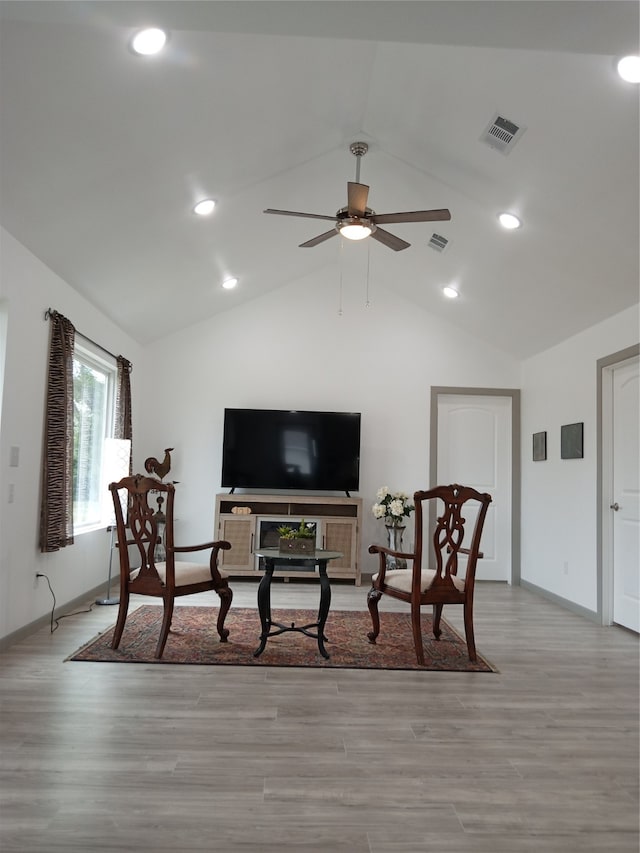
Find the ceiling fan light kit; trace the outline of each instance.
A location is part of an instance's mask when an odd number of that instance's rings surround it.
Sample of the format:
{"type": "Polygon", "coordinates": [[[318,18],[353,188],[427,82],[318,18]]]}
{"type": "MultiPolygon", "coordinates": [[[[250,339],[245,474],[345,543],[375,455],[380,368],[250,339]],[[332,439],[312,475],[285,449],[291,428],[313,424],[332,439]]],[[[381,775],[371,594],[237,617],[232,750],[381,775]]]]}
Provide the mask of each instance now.
{"type": "Polygon", "coordinates": [[[375,224],[366,219],[359,219],[356,217],[350,217],[337,223],[336,227],[342,236],[348,239],[358,241],[370,236],[376,228],[375,224]]]}
{"type": "Polygon", "coordinates": [[[382,224],[439,221],[447,221],[452,218],[448,209],[442,209],[384,214],[377,214],[367,206],[369,186],[360,183],[360,160],[368,150],[368,143],[359,141],[350,144],[350,150],[357,160],[355,181],[347,184],[347,205],[336,212],[335,216],[271,209],[266,209],[263,213],[325,220],[335,223],[333,228],[301,244],[300,248],[311,248],[339,234],[351,240],[360,240],[371,237],[394,251],[399,251],[409,247],[410,243],[379,227],[382,224]]]}

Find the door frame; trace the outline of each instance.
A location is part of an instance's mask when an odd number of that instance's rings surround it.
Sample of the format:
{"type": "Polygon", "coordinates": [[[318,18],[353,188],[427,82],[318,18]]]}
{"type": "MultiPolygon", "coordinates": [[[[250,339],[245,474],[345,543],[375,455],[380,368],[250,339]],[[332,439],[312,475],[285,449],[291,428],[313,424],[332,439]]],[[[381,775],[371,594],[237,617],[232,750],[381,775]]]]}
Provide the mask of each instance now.
{"type": "Polygon", "coordinates": [[[431,489],[437,485],[438,431],[438,396],[462,396],[511,397],[511,569],[511,585],[520,585],[521,573],[521,439],[520,389],[504,388],[478,388],[443,386],[431,386],[430,409],[430,447],[429,480],[431,489]]]}
{"type": "Polygon", "coordinates": [[[601,625],[609,626],[613,624],[613,518],[609,508],[613,476],[613,374],[616,367],[633,358],[640,356],[640,342],[597,360],[597,393],[596,397],[597,413],[597,430],[596,451],[597,463],[596,482],[597,504],[596,536],[597,542],[597,598],[596,619],[601,625]]]}

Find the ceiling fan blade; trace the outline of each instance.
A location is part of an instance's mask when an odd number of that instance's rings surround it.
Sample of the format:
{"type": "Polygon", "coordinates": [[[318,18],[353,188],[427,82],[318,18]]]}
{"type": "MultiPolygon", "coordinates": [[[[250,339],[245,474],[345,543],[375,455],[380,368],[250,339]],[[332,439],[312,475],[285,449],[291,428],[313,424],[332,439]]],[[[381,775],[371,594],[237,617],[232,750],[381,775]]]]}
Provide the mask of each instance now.
{"type": "Polygon", "coordinates": [[[399,251],[408,248],[411,244],[383,229],[378,228],[369,236],[372,238],[382,243],[395,251],[399,251]]]}
{"type": "Polygon", "coordinates": [[[348,202],[347,207],[349,216],[357,217],[361,218],[365,216],[368,198],[369,186],[354,182],[348,182],[348,202]]]}
{"type": "Polygon", "coordinates": [[[313,247],[337,235],[337,231],[335,228],[331,230],[317,236],[299,245],[299,247],[305,247],[303,248],[313,247]]]}
{"type": "Polygon", "coordinates": [[[314,214],[282,210],[272,209],[267,209],[262,212],[264,213],[300,217],[325,220],[328,221],[335,221],[336,217],[332,216],[314,214]]]}
{"type": "Polygon", "coordinates": [[[370,217],[376,224],[381,223],[387,224],[392,223],[404,223],[434,221],[447,221],[451,219],[451,215],[449,209],[435,209],[433,210],[374,215],[370,217]]]}

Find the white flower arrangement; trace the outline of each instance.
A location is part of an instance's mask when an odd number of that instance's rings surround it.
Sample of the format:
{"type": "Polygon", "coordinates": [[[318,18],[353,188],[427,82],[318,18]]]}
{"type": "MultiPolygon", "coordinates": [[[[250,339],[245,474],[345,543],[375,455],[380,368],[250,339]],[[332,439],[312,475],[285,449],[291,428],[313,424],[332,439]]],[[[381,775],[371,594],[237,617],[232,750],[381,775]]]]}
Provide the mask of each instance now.
{"type": "Polygon", "coordinates": [[[377,501],[372,507],[372,511],[375,518],[379,519],[384,518],[386,525],[396,526],[400,526],[405,518],[408,518],[414,509],[414,505],[410,501],[409,496],[403,492],[391,492],[387,486],[382,486],[377,493],[377,501]]]}

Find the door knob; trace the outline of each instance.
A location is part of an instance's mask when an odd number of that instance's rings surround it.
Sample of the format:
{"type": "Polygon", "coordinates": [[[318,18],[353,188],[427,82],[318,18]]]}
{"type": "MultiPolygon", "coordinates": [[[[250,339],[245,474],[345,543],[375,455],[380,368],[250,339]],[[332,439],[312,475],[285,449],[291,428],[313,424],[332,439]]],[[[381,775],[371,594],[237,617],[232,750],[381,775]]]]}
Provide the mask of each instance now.
{"type": "Polygon", "coordinates": [[[616,502],[611,505],[610,504],[610,508],[617,512],[620,508],[618,503],[616,502]]]}

